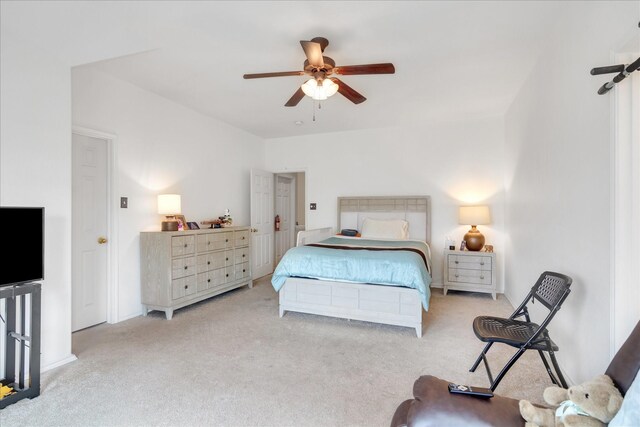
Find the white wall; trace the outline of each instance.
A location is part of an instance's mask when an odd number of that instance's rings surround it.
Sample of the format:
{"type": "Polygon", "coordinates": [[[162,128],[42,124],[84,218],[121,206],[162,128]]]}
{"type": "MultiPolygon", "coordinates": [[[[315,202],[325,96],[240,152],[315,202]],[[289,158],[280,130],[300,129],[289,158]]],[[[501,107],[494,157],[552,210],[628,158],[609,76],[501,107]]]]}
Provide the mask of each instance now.
{"type": "Polygon", "coordinates": [[[307,212],[307,229],[331,226],[337,227],[337,196],[428,195],[432,196],[432,256],[434,268],[433,281],[442,285],[442,253],[446,236],[450,235],[459,242],[469,227],[458,225],[458,206],[462,204],[485,203],[490,205],[493,221],[490,226],[479,226],[489,244],[494,244],[500,264],[503,258],[503,173],[504,125],[502,119],[489,119],[480,121],[425,125],[420,127],[390,128],[266,140],[266,167],[272,171],[306,170],[307,201],[317,203],[318,210],[307,212]]]}
{"type": "Polygon", "coordinates": [[[71,119],[70,102],[71,92],[69,68],[46,53],[22,42],[9,34],[4,33],[0,39],[0,85],[2,92],[0,108],[0,204],[4,206],[45,206],[45,277],[42,288],[42,366],[46,367],[71,357],[71,305],[70,282],[71,189],[70,126],[71,119]]]}
{"type": "Polygon", "coordinates": [[[72,116],[74,125],[117,134],[117,188],[114,203],[118,203],[120,195],[129,197],[129,209],[118,209],[119,274],[118,278],[119,320],[141,314],[140,291],[139,234],[141,230],[159,230],[162,217],[157,214],[157,193],[177,193],[182,195],[182,212],[188,221],[199,221],[223,215],[225,208],[229,208],[236,225],[249,225],[249,174],[251,168],[263,168],[264,148],[262,139],[105,74],[83,67],[72,70],[72,116]]]}
{"type": "Polygon", "coordinates": [[[513,303],[519,302],[543,270],[554,270],[573,276],[572,292],[550,329],[560,348],[558,357],[572,380],[580,382],[604,371],[609,361],[610,277],[609,253],[610,245],[610,96],[596,95],[597,88],[610,79],[611,75],[595,77],[589,75],[590,68],[610,64],[611,52],[622,45],[631,37],[637,37],[640,6],[639,2],[581,2],[568,4],[569,11],[561,26],[552,31],[551,42],[506,115],[506,205],[505,226],[509,233],[506,249],[506,293],[513,303]]]}

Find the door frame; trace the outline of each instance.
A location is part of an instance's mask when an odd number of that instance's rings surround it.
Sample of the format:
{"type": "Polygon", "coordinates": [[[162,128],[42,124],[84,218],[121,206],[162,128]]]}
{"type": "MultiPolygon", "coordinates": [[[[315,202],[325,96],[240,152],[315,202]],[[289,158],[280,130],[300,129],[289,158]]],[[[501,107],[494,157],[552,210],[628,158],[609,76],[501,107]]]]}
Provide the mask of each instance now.
{"type": "MultiPolygon", "coordinates": [[[[637,322],[637,314],[640,309],[640,297],[637,289],[638,267],[635,261],[640,253],[636,241],[640,235],[640,221],[637,216],[640,203],[637,196],[640,189],[637,178],[640,174],[640,148],[636,143],[640,129],[637,117],[640,103],[633,95],[633,91],[638,89],[640,77],[634,73],[610,92],[611,98],[610,193],[610,251],[609,255],[610,269],[610,357],[613,357],[637,322]]],[[[636,59],[638,53],[612,53],[612,63],[627,63],[629,58],[636,59]]]]}
{"type": "MultiPolygon", "coordinates": [[[[307,226],[308,222],[308,190],[309,173],[307,168],[294,168],[292,169],[287,169],[274,171],[274,185],[278,175],[288,175],[292,177],[292,181],[296,189],[298,184],[296,177],[296,173],[305,173],[304,198],[304,211],[305,227],[307,226]]],[[[295,221],[295,217],[297,194],[292,197],[292,217],[294,226],[293,239],[293,247],[296,243],[295,221]]],[[[274,189],[274,208],[275,206],[275,187],[274,189]]],[[[275,238],[274,240],[274,256],[275,254],[275,238]]],[[[274,257],[274,263],[275,261],[275,255],[274,257]]]]}
{"type": "MultiPolygon", "coordinates": [[[[74,125],[72,128],[72,134],[100,139],[105,141],[107,146],[107,234],[109,241],[107,255],[107,323],[113,324],[120,321],[118,312],[119,300],[118,275],[118,214],[119,202],[117,199],[118,190],[117,176],[115,172],[117,161],[117,135],[74,125]]],[[[72,240],[72,246],[76,243],[72,240]]]]}
{"type": "MultiPolygon", "coordinates": [[[[296,176],[296,172],[288,172],[286,173],[274,173],[274,211],[276,206],[276,192],[277,180],[280,176],[290,180],[291,188],[290,200],[289,207],[289,215],[291,223],[290,226],[292,229],[291,238],[289,243],[291,247],[295,246],[296,239],[295,235],[296,235],[295,229],[296,207],[297,196],[296,192],[297,184],[296,176]]],[[[274,239],[274,247],[276,242],[276,239],[274,239]]],[[[275,246],[274,248],[274,256],[275,254],[275,246]]]]}

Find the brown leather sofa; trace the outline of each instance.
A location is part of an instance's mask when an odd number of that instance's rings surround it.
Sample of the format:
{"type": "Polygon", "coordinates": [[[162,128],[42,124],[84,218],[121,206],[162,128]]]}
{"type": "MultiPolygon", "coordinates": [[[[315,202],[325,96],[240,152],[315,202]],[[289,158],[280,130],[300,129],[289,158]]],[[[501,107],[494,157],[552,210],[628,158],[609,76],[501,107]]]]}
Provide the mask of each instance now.
{"type": "MultiPolygon", "coordinates": [[[[496,395],[490,399],[484,399],[467,396],[453,395],[448,392],[448,382],[432,376],[422,376],[414,383],[413,392],[415,397],[400,404],[393,417],[390,427],[467,426],[524,426],[525,422],[520,415],[518,400],[496,395]]],[[[627,392],[640,367],[640,321],[634,329],[629,337],[614,357],[605,373],[610,376],[623,395],[627,392]]]]}

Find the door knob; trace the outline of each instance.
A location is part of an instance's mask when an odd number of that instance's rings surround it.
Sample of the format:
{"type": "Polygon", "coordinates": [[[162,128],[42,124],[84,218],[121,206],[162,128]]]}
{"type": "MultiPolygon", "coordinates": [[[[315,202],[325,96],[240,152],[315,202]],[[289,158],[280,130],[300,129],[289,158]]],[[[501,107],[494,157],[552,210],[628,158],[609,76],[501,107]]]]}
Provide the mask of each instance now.
{"type": "Polygon", "coordinates": [[[97,241],[100,244],[104,244],[108,242],[106,241],[108,241],[106,237],[102,237],[102,236],[98,238],[97,241]]]}

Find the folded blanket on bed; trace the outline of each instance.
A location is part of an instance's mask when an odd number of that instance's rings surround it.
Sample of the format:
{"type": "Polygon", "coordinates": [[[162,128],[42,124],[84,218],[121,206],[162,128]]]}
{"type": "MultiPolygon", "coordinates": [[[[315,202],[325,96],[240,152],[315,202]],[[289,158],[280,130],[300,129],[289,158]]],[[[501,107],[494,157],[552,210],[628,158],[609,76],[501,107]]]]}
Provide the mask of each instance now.
{"type": "Polygon", "coordinates": [[[408,287],[417,289],[421,296],[423,306],[427,311],[430,293],[428,288],[432,278],[429,273],[430,259],[429,246],[424,242],[409,240],[389,240],[355,239],[333,237],[314,244],[289,249],[278,265],[272,277],[272,284],[278,292],[288,277],[303,277],[339,281],[408,287]]]}

